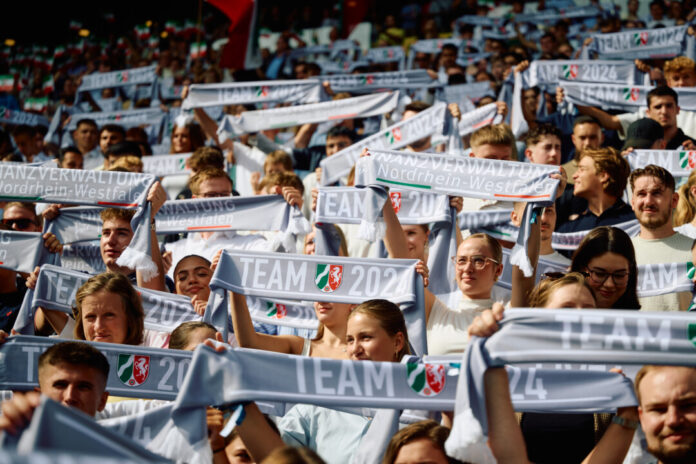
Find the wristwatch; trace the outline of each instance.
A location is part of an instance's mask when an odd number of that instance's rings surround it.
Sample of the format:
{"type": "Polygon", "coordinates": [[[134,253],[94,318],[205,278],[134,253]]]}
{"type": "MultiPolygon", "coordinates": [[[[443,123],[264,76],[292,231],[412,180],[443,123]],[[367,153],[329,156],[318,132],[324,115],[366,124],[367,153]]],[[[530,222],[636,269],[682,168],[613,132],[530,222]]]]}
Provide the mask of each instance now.
{"type": "Polygon", "coordinates": [[[629,419],[615,415],[612,419],[612,423],[616,424],[629,429],[635,430],[639,426],[639,422],[635,420],[629,419]]]}

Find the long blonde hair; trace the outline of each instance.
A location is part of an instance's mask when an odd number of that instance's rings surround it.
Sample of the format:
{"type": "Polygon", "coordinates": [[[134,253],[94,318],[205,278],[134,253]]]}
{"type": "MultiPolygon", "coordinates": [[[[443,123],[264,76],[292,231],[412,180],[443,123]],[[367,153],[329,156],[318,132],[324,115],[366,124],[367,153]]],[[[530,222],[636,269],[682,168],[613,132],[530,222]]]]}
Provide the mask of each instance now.
{"type": "Polygon", "coordinates": [[[696,214],[696,199],[691,193],[691,188],[696,185],[696,170],[691,172],[686,183],[680,187],[678,191],[679,195],[678,203],[674,212],[673,223],[675,227],[683,225],[691,222],[696,214]]]}

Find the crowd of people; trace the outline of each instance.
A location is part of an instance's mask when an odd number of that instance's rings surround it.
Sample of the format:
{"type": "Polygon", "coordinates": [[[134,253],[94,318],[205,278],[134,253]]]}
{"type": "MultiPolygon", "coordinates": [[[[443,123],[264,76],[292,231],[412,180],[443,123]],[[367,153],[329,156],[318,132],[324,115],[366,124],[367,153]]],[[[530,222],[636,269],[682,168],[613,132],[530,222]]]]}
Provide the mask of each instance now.
{"type": "MultiPolygon", "coordinates": [[[[37,391],[13,391],[2,404],[0,430],[14,436],[24,432],[44,396],[100,420],[128,415],[131,398],[109,395],[108,383],[116,368],[92,342],[186,351],[209,348],[222,356],[238,347],[295,356],[373,363],[399,363],[406,357],[427,355],[414,341],[424,340],[428,355],[458,363],[476,340],[502,336],[509,308],[598,309],[648,312],[689,312],[695,299],[675,270],[649,287],[644,273],[684,265],[692,280],[696,257],[696,55],[694,51],[696,7],[693,1],[631,0],[622,9],[592,1],[578,8],[572,1],[509,2],[431,0],[395,2],[372,23],[371,50],[383,51],[384,59],[369,59],[341,34],[334,9],[301,8],[285,19],[281,5],[263,9],[261,22],[279,33],[274,49],[262,49],[263,65],[252,70],[220,68],[226,22],[209,19],[204,30],[161,24],[148,25],[103,44],[84,42],[70,49],[34,50],[33,58],[17,50],[0,57],[0,74],[12,76],[0,97],[0,331],[0,350],[21,332],[58,341],[42,353],[36,366],[37,391]],[[222,260],[240,250],[269,258],[287,253],[356,259],[411,263],[424,296],[415,309],[423,326],[413,325],[403,302],[392,297],[372,273],[353,286],[376,287],[373,297],[361,300],[305,295],[314,304],[310,325],[282,323],[287,307],[307,303],[278,297],[267,302],[276,319],[257,317],[255,295],[242,288],[227,293],[224,325],[212,316],[217,282],[230,278],[217,270],[222,260]],[[365,186],[356,166],[327,183],[328,161],[349,158],[353,166],[381,156],[385,136],[401,150],[428,157],[443,154],[495,166],[531,164],[553,166],[554,198],[543,204],[503,191],[498,196],[446,194],[435,200],[417,196],[425,212],[406,217],[405,209],[416,210],[409,185],[365,186]],[[19,169],[78,170],[156,175],[143,195],[150,214],[144,220],[152,269],[123,263],[123,257],[137,242],[138,205],[102,205],[98,212],[99,233],[89,240],[68,242],[54,224],[81,201],[50,202],[6,193],[2,187],[19,169]],[[560,60],[570,68],[600,63],[612,72],[627,64],[639,82],[615,82],[640,89],[645,106],[627,111],[578,99],[561,75],[535,85],[530,72],[560,60]],[[377,234],[366,233],[365,221],[332,224],[317,219],[324,193],[345,189],[383,193],[377,234]],[[282,199],[287,218],[277,220],[310,227],[210,225],[219,217],[267,195],[282,199]],[[86,272],[66,311],[35,300],[45,264],[86,272]],[[398,100],[385,115],[346,114],[303,121],[302,107],[330,102],[353,109],[355,97],[398,89],[398,100]],[[151,292],[163,300],[183,304],[187,322],[156,330],[146,322],[152,315],[144,297],[151,292]],[[680,46],[654,57],[630,55],[646,34],[674,28],[681,34],[680,46]],[[184,232],[158,232],[159,220],[181,205],[212,205],[184,232]],[[593,48],[601,37],[634,30],[640,35],[614,65],[593,48]],[[23,235],[40,237],[34,270],[20,268],[8,257],[23,235]],[[301,37],[299,27],[331,26],[331,45],[308,44],[301,37]],[[295,106],[299,122],[263,125],[274,109],[295,106]],[[405,125],[442,107],[441,123],[408,133],[405,125]],[[155,161],[172,155],[182,160],[177,172],[158,173],[155,161]],[[362,76],[361,83],[345,91],[334,77],[341,74],[362,76]],[[492,117],[463,130],[460,122],[488,108],[492,117]],[[319,99],[295,98],[296,85],[314,85],[319,99]],[[199,103],[200,91],[220,88],[219,104],[199,103]],[[278,83],[290,86],[289,97],[263,100],[278,83]],[[263,130],[243,131],[245,116],[257,115],[263,130]],[[147,78],[130,85],[124,75],[149,67],[147,78]],[[20,324],[28,306],[36,306],[28,333],[20,324]],[[79,247],[95,251],[92,257],[74,259],[79,247]],[[434,217],[439,203],[449,221],[421,219],[434,217]],[[415,73],[429,82],[409,85],[409,73],[415,73]],[[653,153],[650,163],[636,163],[643,153],[653,153]],[[519,260],[520,245],[532,270],[519,260]],[[103,76],[104,87],[87,83],[103,76]],[[199,38],[208,43],[201,57],[199,38]],[[369,88],[373,78],[385,87],[369,88]]],[[[484,376],[487,448],[499,463],[628,462],[627,455],[665,464],[696,463],[696,365],[644,366],[636,371],[614,373],[633,380],[637,402],[611,412],[516,412],[508,374],[503,367],[489,367],[484,376]]],[[[229,405],[212,404],[207,408],[208,456],[214,463],[349,463],[375,434],[372,415],[308,404],[293,396],[285,414],[265,414],[255,402],[244,402],[232,416],[229,405]]],[[[386,439],[379,459],[385,463],[460,463],[445,445],[458,418],[453,409],[419,416],[386,439]]],[[[315,279],[319,290],[330,296],[348,279],[337,266],[320,263],[315,279]]],[[[355,208],[369,214],[371,197],[364,194],[355,208]]],[[[142,396],[153,409],[168,403],[142,396]]],[[[601,79],[583,85],[605,87],[613,82],[601,79]]],[[[75,219],[75,229],[88,228],[87,219],[75,219]]],[[[0,364],[19,363],[2,355],[0,364]]],[[[261,279],[280,279],[270,272],[261,279]]]]}

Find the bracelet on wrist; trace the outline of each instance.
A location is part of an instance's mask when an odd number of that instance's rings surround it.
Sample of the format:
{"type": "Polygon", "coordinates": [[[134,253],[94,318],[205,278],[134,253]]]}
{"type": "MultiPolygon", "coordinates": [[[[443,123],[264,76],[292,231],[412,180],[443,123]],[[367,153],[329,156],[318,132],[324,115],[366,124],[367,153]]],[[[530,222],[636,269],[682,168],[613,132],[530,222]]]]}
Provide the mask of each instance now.
{"type": "Polygon", "coordinates": [[[625,428],[635,430],[639,426],[639,422],[635,420],[629,419],[619,416],[613,416],[612,421],[612,423],[619,425],[625,428]]]}

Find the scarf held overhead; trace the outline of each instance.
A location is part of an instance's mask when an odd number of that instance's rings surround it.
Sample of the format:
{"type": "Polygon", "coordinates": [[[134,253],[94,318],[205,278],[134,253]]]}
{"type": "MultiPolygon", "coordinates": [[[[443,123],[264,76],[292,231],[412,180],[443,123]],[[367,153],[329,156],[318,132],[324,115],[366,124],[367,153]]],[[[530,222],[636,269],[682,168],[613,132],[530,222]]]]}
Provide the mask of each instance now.
{"type": "Polygon", "coordinates": [[[147,199],[147,194],[155,179],[153,175],[125,172],[120,172],[62,169],[50,169],[37,167],[1,165],[0,170],[0,199],[34,202],[125,208],[139,208],[130,223],[134,233],[131,242],[118,259],[116,264],[141,271],[146,281],[157,275],[157,268],[151,259],[149,218],[151,207],[147,199]]]}
{"type": "Polygon", "coordinates": [[[399,96],[399,92],[385,92],[357,97],[310,104],[253,111],[245,111],[239,116],[225,116],[218,129],[217,133],[223,141],[233,137],[247,133],[271,129],[283,128],[334,120],[340,120],[380,115],[391,112],[396,106],[399,96]]]}
{"type": "Polygon", "coordinates": [[[321,84],[319,80],[311,80],[274,80],[237,83],[213,84],[195,84],[190,86],[188,95],[181,105],[183,110],[213,106],[217,106],[237,104],[249,104],[274,102],[278,101],[296,103],[313,103],[321,100],[321,84]]]}
{"type": "Polygon", "coordinates": [[[445,103],[438,102],[426,110],[420,112],[413,117],[395,124],[340,151],[333,155],[322,160],[320,164],[322,170],[321,185],[331,185],[349,173],[360,156],[363,148],[378,149],[399,149],[419,140],[434,134],[445,135],[445,116],[447,109],[445,103]]]}
{"type": "MultiPolygon", "coordinates": [[[[69,270],[62,267],[45,264],[40,269],[35,289],[27,290],[13,329],[22,334],[32,335],[34,328],[34,313],[37,307],[60,311],[72,316],[75,303],[75,296],[79,288],[92,276],[81,272],[69,270]]],[[[146,329],[164,332],[171,332],[179,325],[184,322],[200,320],[201,316],[194,311],[189,298],[184,296],[136,287],[142,302],[144,313],[144,324],[146,329]]]]}

